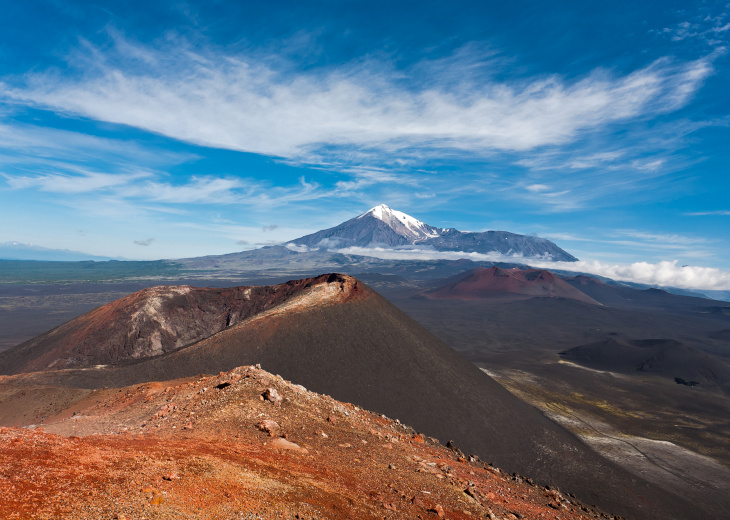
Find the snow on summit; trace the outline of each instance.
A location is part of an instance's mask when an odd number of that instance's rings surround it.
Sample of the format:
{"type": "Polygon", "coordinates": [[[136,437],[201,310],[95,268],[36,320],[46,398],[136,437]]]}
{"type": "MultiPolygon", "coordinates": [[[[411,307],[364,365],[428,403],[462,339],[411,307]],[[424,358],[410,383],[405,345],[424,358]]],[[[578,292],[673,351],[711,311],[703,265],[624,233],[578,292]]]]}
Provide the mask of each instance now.
{"type": "Polygon", "coordinates": [[[359,219],[369,215],[384,222],[395,231],[403,236],[416,239],[423,238],[434,238],[439,236],[437,229],[430,226],[407,214],[390,208],[384,203],[373,208],[357,217],[359,219]]]}
{"type": "Polygon", "coordinates": [[[391,209],[386,204],[381,204],[353,218],[334,227],[318,231],[291,241],[285,246],[291,250],[300,252],[312,249],[341,250],[352,247],[361,248],[400,248],[406,246],[418,246],[429,250],[472,253],[495,254],[527,258],[550,259],[564,261],[576,261],[577,259],[548,240],[542,238],[520,235],[504,231],[462,232],[458,230],[434,227],[402,212],[391,209]]]}

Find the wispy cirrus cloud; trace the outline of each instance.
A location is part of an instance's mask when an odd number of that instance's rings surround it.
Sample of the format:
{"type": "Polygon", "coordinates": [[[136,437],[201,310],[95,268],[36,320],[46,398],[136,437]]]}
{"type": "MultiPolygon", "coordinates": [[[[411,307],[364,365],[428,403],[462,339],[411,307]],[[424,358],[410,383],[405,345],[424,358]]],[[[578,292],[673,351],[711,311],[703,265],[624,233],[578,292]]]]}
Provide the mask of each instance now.
{"type": "Polygon", "coordinates": [[[537,184],[532,184],[525,186],[525,188],[528,192],[535,193],[542,193],[547,192],[550,190],[550,186],[549,186],[545,184],[539,184],[535,183],[537,184]]]}
{"type": "Polygon", "coordinates": [[[715,210],[717,211],[712,211],[692,212],[684,213],[685,216],[730,216],[730,210],[715,210]]]}
{"type": "Polygon", "coordinates": [[[101,161],[123,165],[161,165],[178,164],[195,158],[195,154],[178,152],[164,149],[147,147],[133,140],[103,137],[75,131],[52,128],[14,121],[11,114],[2,114],[5,121],[0,123],[0,165],[21,165],[29,162],[35,166],[42,164],[52,167],[69,168],[101,161]]]}
{"type": "Polygon", "coordinates": [[[628,199],[635,203],[685,193],[688,188],[683,172],[689,171],[707,158],[689,148],[694,133],[709,127],[725,127],[729,120],[721,119],[693,121],[685,119],[666,121],[648,125],[638,124],[617,133],[594,133],[565,146],[550,146],[523,153],[515,162],[527,171],[516,179],[507,191],[509,196],[543,208],[547,211],[562,211],[624,204],[628,199]],[[549,186],[552,193],[564,193],[559,197],[552,199],[543,197],[541,192],[528,188],[532,186],[549,186]]]}
{"type": "Polygon", "coordinates": [[[77,207],[92,214],[107,215],[136,210],[180,214],[186,211],[170,205],[201,204],[235,204],[275,206],[298,200],[310,200],[328,196],[344,196],[345,188],[324,189],[316,183],[308,182],[302,177],[295,184],[272,186],[265,181],[244,177],[247,172],[239,172],[235,175],[204,175],[198,174],[172,175],[167,172],[169,168],[200,159],[195,153],[175,151],[123,138],[107,138],[69,130],[62,130],[13,121],[9,117],[7,123],[0,123],[0,188],[64,195],[57,201],[77,207]],[[92,196],[95,200],[85,200],[83,196],[92,196]]]}
{"type": "Polygon", "coordinates": [[[618,239],[607,240],[603,242],[624,245],[629,245],[636,248],[643,249],[689,250],[696,249],[697,247],[709,244],[710,240],[704,237],[682,235],[673,233],[652,233],[634,230],[615,230],[611,234],[618,239]]]}
{"type": "Polygon", "coordinates": [[[718,46],[726,44],[730,33],[730,18],[727,13],[722,12],[718,14],[708,14],[698,15],[692,18],[654,32],[661,35],[669,37],[672,41],[679,42],[692,39],[700,40],[711,46],[718,46]]]}
{"type": "MultiPolygon", "coordinates": [[[[219,203],[284,204],[338,196],[370,201],[384,191],[396,200],[426,199],[447,189],[437,176],[420,170],[426,165],[464,159],[515,166],[502,180],[501,195],[552,212],[574,211],[595,203],[610,204],[613,194],[646,193],[645,187],[687,163],[670,156],[681,138],[667,146],[667,135],[646,137],[624,134],[627,142],[647,144],[617,144],[610,128],[655,117],[682,108],[713,72],[716,53],[690,62],[663,58],[625,75],[598,68],[572,80],[555,75],[496,79],[493,70],[503,70],[505,58],[495,51],[468,44],[446,58],[421,61],[400,71],[391,61],[373,59],[304,71],[274,53],[251,50],[235,54],[211,48],[199,49],[178,38],[160,47],[138,45],[113,32],[114,45],[103,50],[86,41],[69,59],[69,72],[36,72],[0,83],[0,100],[10,105],[48,110],[67,116],[124,124],[197,145],[276,156],[282,162],[336,173],[339,178],[326,187],[309,178],[289,187],[200,174],[177,186],[151,179],[135,184],[144,199],[155,193],[157,202],[204,202],[216,196],[219,203]],[[198,179],[214,184],[207,188],[198,179]]],[[[25,132],[27,142],[13,148],[31,150],[43,142],[30,129],[25,132]]],[[[49,136],[58,148],[80,137],[68,132],[49,136]]],[[[113,140],[102,141],[101,151],[113,162],[126,161],[114,156],[113,140]]],[[[74,162],[74,154],[59,154],[51,150],[46,155],[74,162]]],[[[671,124],[672,133],[686,127],[689,133],[698,126],[671,124]]],[[[134,196],[131,184],[118,196],[134,196]]],[[[138,156],[151,152],[138,147],[138,156]]],[[[95,150],[91,142],[83,150],[95,150]]]]}
{"type": "Polygon", "coordinates": [[[229,204],[242,200],[254,187],[239,179],[202,176],[194,176],[182,184],[174,184],[157,181],[150,181],[126,187],[118,192],[119,195],[128,198],[144,199],[154,202],[182,204],[208,203],[229,204]]]}
{"type": "MultiPolygon", "coordinates": [[[[303,176],[294,183],[283,185],[274,185],[263,180],[257,180],[239,177],[210,175],[172,176],[163,171],[148,170],[122,171],[110,173],[86,170],[82,167],[62,161],[56,161],[51,165],[42,165],[43,170],[58,170],[52,173],[5,173],[0,171],[0,188],[16,191],[33,191],[64,196],[57,199],[57,203],[70,206],[85,213],[107,217],[139,212],[176,215],[181,216],[191,212],[190,205],[235,205],[266,211],[291,204],[304,204],[324,199],[342,198],[353,199],[361,196],[356,192],[364,187],[383,182],[383,174],[360,170],[353,173],[356,177],[350,181],[338,181],[327,186],[308,180],[303,176]]],[[[37,170],[39,165],[30,165],[26,169],[37,170]]],[[[399,182],[403,182],[406,177],[398,177],[399,182]]]]}
{"type": "Polygon", "coordinates": [[[13,176],[6,174],[0,174],[5,180],[9,187],[13,189],[23,189],[34,188],[42,191],[63,194],[76,194],[106,191],[130,185],[141,179],[149,178],[152,174],[148,172],[141,172],[124,174],[120,173],[115,174],[87,171],[74,175],[62,173],[55,173],[32,175],[13,176]]]}
{"type": "MultiPolygon", "coordinates": [[[[441,74],[445,64],[418,63],[419,74],[431,80],[414,86],[403,80],[404,71],[398,71],[390,63],[374,60],[303,72],[273,56],[223,54],[219,52],[196,50],[182,40],[165,49],[144,47],[118,38],[115,48],[104,52],[87,44],[86,51],[72,62],[75,74],[33,73],[20,83],[1,85],[0,94],[7,101],[136,127],[196,144],[303,160],[322,154],[343,159],[347,153],[453,150],[479,155],[491,151],[521,151],[573,142],[578,134],[611,124],[671,111],[684,105],[714,68],[709,57],[687,63],[662,58],[643,68],[621,76],[599,69],[573,81],[554,76],[499,81],[474,73],[457,81],[450,75],[441,74]]],[[[463,54],[453,60],[464,62],[463,54]]]]}
{"type": "Polygon", "coordinates": [[[568,247],[571,253],[581,258],[587,257],[601,260],[604,263],[623,259],[624,263],[634,260],[641,260],[655,263],[668,258],[676,259],[685,264],[699,261],[716,263],[723,255],[718,252],[723,246],[723,242],[720,238],[703,236],[695,234],[661,233],[630,229],[592,229],[591,233],[581,234],[577,233],[547,232],[539,236],[557,241],[563,248],[568,247]]]}
{"type": "Polygon", "coordinates": [[[10,188],[15,190],[36,189],[40,191],[61,194],[101,194],[112,195],[120,199],[132,199],[148,201],[179,204],[220,202],[229,203],[244,198],[244,194],[235,192],[246,184],[238,179],[232,179],[205,177],[193,177],[186,182],[177,184],[159,181],[159,173],[148,171],[129,173],[109,173],[86,171],[79,171],[74,174],[64,173],[53,173],[30,175],[16,175],[0,174],[10,188]]]}
{"type": "Polygon", "coordinates": [[[592,236],[579,235],[568,233],[548,233],[541,235],[548,239],[584,242],[591,242],[599,244],[605,244],[628,245],[640,249],[690,250],[710,244],[713,240],[700,236],[685,235],[674,233],[656,233],[630,229],[617,229],[611,230],[595,231],[592,236]]]}

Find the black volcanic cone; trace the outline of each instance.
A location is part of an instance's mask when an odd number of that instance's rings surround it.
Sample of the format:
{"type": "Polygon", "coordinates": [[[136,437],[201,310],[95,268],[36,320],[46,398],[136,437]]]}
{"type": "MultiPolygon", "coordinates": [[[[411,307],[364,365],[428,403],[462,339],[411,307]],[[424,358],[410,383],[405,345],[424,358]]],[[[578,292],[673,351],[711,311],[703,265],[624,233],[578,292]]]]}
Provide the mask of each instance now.
{"type": "Polygon", "coordinates": [[[514,471],[575,494],[579,499],[628,518],[698,518],[695,507],[603,459],[571,434],[510,393],[381,296],[350,277],[332,276],[318,283],[337,284],[351,295],[333,304],[314,305],[298,310],[286,310],[251,318],[186,348],[128,365],[96,370],[71,370],[47,373],[48,382],[83,387],[115,386],[229,370],[236,366],[260,363],[264,369],[318,392],[388,415],[444,442],[451,440],[466,453],[472,453],[510,472],[514,471]]]}
{"type": "Polygon", "coordinates": [[[637,340],[609,339],[576,347],[560,353],[562,358],[594,369],[631,374],[641,373],[669,378],[678,382],[691,381],[704,386],[720,386],[730,390],[730,365],[724,358],[707,353],[674,340],[666,339],[649,339],[637,340]]]}

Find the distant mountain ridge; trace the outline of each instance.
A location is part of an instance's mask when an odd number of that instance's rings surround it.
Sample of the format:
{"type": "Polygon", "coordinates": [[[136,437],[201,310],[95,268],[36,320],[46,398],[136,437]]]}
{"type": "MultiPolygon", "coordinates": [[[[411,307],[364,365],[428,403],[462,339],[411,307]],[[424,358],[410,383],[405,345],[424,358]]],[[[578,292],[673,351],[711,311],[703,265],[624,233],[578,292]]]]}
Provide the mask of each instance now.
{"type": "Polygon", "coordinates": [[[680,384],[711,386],[719,386],[727,390],[730,383],[730,366],[723,357],[713,355],[673,339],[659,339],[655,338],[635,340],[620,338],[610,338],[605,340],[579,346],[559,353],[562,359],[580,364],[595,369],[631,374],[640,373],[669,378],[680,384]]]}
{"type": "Polygon", "coordinates": [[[332,228],[319,231],[291,241],[287,244],[298,246],[305,246],[310,249],[384,246],[388,247],[411,246],[424,246],[440,251],[456,251],[500,254],[574,262],[579,260],[547,239],[502,231],[464,232],[454,229],[439,228],[426,224],[411,216],[382,204],[358,216],[332,228]]]}
{"type": "Polygon", "coordinates": [[[479,267],[461,274],[454,277],[445,285],[426,292],[425,296],[432,299],[458,299],[462,300],[479,299],[490,299],[494,301],[509,301],[539,297],[571,299],[592,305],[600,305],[600,303],[551,272],[543,269],[504,269],[496,267],[484,268],[479,267]]]}
{"type": "Polygon", "coordinates": [[[59,261],[65,261],[69,262],[80,261],[104,261],[115,260],[114,258],[89,254],[82,252],[65,249],[64,250],[41,247],[33,244],[27,244],[12,241],[0,243],[0,259],[9,260],[59,261]]]}

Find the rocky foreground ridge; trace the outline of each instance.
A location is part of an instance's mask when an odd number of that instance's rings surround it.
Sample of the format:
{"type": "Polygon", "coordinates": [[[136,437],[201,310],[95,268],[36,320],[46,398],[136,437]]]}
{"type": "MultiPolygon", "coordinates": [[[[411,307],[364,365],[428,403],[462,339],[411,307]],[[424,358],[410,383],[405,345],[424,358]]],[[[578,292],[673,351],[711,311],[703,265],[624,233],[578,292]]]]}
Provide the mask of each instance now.
{"type": "MultiPolygon", "coordinates": [[[[98,389],[45,417],[36,417],[40,424],[28,428],[0,427],[0,518],[118,519],[241,518],[283,519],[344,518],[557,519],[612,518],[555,489],[542,487],[521,476],[507,474],[452,447],[445,447],[399,422],[313,392],[251,365],[214,376],[146,383],[118,389],[98,389]]],[[[25,376],[2,376],[0,384],[5,385],[25,376]]]]}

